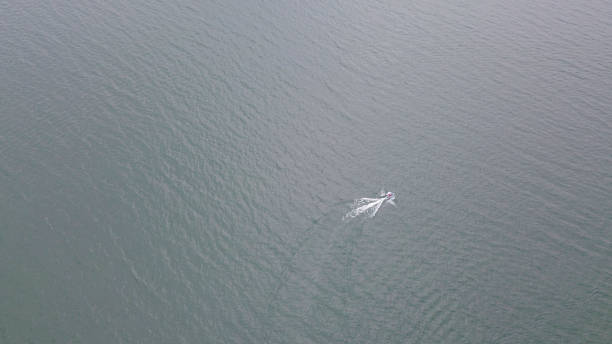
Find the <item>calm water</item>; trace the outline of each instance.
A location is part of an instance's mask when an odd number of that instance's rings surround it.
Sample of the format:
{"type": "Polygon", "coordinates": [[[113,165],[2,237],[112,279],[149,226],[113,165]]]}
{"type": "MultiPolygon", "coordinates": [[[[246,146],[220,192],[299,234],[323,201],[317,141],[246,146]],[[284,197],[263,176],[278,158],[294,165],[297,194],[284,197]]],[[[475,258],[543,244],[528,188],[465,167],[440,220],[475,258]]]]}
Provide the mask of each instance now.
{"type": "Polygon", "coordinates": [[[606,1],[387,2],[377,1],[306,2],[248,1],[24,1],[0,2],[0,343],[611,343],[612,334],[612,5],[606,1]],[[354,198],[375,196],[382,187],[397,193],[398,208],[383,207],[374,219],[341,220],[354,198]]]}

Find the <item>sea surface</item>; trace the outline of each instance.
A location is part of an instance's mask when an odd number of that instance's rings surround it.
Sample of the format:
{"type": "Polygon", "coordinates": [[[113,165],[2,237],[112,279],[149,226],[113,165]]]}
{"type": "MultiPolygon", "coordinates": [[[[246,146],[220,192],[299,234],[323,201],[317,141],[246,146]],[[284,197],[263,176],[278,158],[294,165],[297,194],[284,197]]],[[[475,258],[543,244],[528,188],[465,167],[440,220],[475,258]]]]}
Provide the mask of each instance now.
{"type": "Polygon", "coordinates": [[[366,1],[102,0],[0,1],[0,343],[612,343],[612,4],[608,1],[366,1]],[[377,196],[382,188],[397,193],[396,208],[385,204],[374,217],[343,218],[356,198],[377,196]]]}

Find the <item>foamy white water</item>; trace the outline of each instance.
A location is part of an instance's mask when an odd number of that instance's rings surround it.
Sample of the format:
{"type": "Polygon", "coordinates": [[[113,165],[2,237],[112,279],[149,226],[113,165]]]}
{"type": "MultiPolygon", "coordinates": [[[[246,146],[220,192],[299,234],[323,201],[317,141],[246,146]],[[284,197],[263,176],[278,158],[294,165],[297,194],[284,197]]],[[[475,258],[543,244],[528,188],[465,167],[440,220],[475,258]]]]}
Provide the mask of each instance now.
{"type": "Polygon", "coordinates": [[[381,207],[385,202],[395,205],[393,201],[395,199],[395,195],[391,192],[387,193],[381,190],[381,197],[377,198],[364,198],[356,199],[351,207],[351,211],[347,213],[344,217],[344,219],[354,218],[363,214],[371,218],[375,216],[381,207]]]}

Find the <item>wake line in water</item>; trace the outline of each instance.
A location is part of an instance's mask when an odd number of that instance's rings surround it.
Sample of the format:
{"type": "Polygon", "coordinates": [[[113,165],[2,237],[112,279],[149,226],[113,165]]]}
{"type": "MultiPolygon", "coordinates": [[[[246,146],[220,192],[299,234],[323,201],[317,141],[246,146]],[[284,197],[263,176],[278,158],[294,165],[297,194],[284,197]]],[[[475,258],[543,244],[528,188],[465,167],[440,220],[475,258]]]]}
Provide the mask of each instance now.
{"type": "Polygon", "coordinates": [[[351,207],[351,211],[346,214],[342,219],[347,219],[354,218],[363,214],[371,218],[375,216],[381,207],[385,203],[389,203],[395,206],[394,200],[395,198],[395,194],[391,192],[387,192],[381,191],[380,198],[364,198],[356,199],[351,207]]]}

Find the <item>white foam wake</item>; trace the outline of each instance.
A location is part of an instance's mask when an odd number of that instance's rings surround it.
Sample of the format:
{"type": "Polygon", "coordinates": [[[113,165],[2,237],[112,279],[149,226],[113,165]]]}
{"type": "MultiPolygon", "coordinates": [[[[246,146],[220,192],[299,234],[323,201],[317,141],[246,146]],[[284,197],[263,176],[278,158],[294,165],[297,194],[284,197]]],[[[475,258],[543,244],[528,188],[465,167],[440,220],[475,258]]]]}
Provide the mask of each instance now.
{"type": "Polygon", "coordinates": [[[383,190],[380,195],[383,197],[377,198],[364,198],[356,199],[351,207],[351,211],[347,213],[344,217],[344,219],[353,218],[359,216],[363,214],[371,218],[375,216],[385,201],[387,201],[394,205],[393,200],[396,196],[392,193],[388,193],[391,195],[387,197],[383,190]]]}

